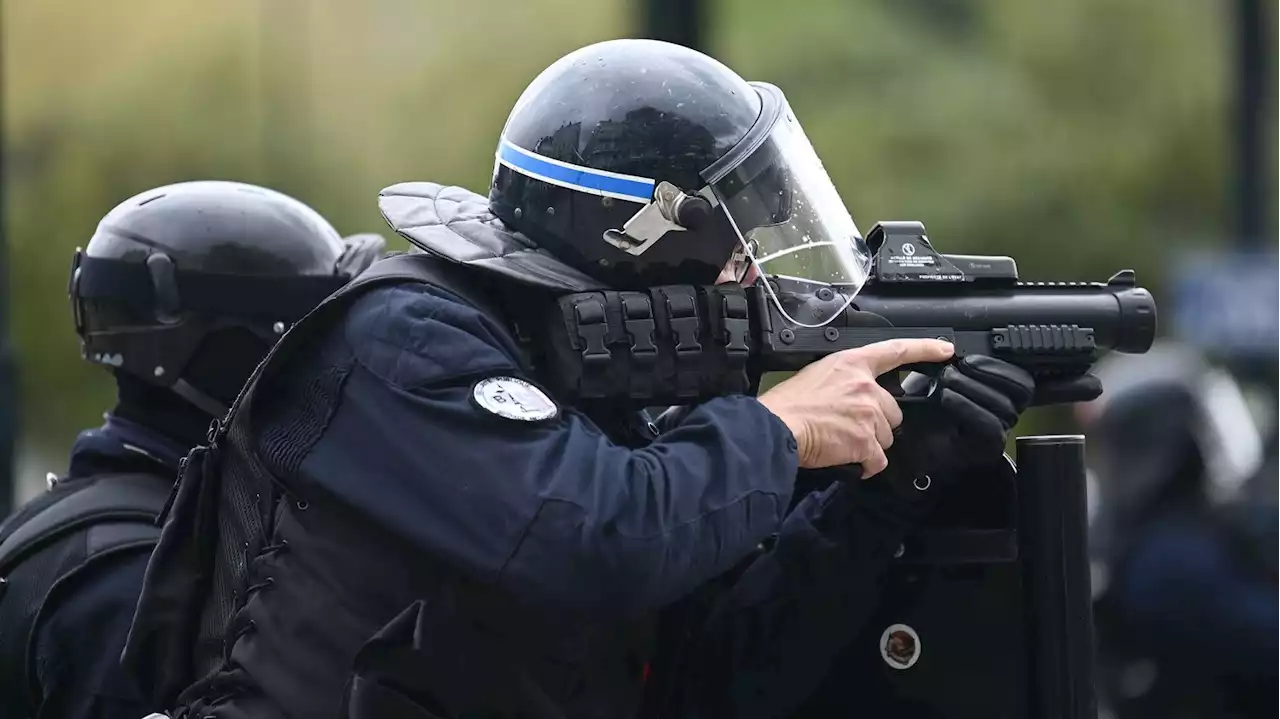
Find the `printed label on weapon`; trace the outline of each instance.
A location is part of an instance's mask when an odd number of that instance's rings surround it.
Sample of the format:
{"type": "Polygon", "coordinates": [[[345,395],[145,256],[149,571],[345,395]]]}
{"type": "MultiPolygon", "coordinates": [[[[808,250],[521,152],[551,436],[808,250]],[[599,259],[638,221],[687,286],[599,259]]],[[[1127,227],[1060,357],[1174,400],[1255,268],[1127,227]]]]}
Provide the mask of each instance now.
{"type": "Polygon", "coordinates": [[[893,624],[886,628],[880,637],[880,653],[886,664],[895,669],[902,670],[911,668],[919,660],[921,653],[921,645],[919,636],[910,626],[903,624],[893,624]]]}
{"type": "MultiPolygon", "coordinates": [[[[915,255],[913,247],[913,253],[898,255],[891,255],[889,259],[893,265],[906,269],[920,269],[928,267],[932,267],[935,263],[935,258],[931,255],[915,255]]],[[[909,243],[904,245],[903,249],[912,247],[909,243]]]]}

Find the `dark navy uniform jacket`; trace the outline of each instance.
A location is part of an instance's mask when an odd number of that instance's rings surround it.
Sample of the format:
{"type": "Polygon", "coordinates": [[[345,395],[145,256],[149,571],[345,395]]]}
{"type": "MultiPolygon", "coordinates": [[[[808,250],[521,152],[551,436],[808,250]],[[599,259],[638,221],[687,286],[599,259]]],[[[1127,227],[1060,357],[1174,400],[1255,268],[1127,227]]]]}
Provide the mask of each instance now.
{"type": "MultiPolygon", "coordinates": [[[[103,557],[73,577],[74,582],[60,584],[49,596],[33,629],[30,671],[40,698],[39,719],[137,719],[153,710],[120,666],[120,659],[142,584],[150,551],[141,549],[103,557]]],[[[109,415],[105,426],[80,433],[71,453],[69,477],[73,479],[109,473],[125,472],[156,475],[156,482],[171,484],[186,448],[133,423],[109,415]]]]}
{"type": "MultiPolygon", "coordinates": [[[[472,699],[443,698],[459,712],[504,690],[466,687],[511,662],[531,702],[544,700],[558,709],[528,716],[625,717],[638,715],[653,614],[738,564],[779,528],[789,508],[797,470],[797,445],[788,428],[753,397],[726,397],[707,402],[649,445],[635,448],[609,437],[621,428],[601,427],[568,405],[538,422],[503,418],[472,398],[477,381],[498,377],[537,383],[505,325],[444,290],[416,282],[367,290],[305,350],[289,356],[253,405],[255,450],[291,499],[275,509],[268,550],[247,558],[243,605],[222,635],[222,659],[196,656],[198,683],[182,691],[173,714],[251,717],[339,715],[354,671],[407,610],[416,613],[431,668],[414,672],[430,695],[465,691],[472,699]],[[499,642],[488,650],[483,637],[462,636],[474,624],[499,642]]],[[[223,486],[234,486],[240,451],[233,441],[220,463],[223,486]]],[[[239,546],[216,550],[235,562],[239,546]]]]}
{"type": "MultiPolygon", "coordinates": [[[[695,708],[706,716],[761,700],[766,691],[781,706],[789,706],[820,681],[826,666],[876,600],[874,573],[885,564],[864,557],[888,559],[915,511],[888,495],[860,503],[864,516],[851,513],[843,484],[835,484],[791,508],[797,473],[796,441],[784,424],[753,397],[724,397],[694,408],[647,446],[630,449],[572,407],[560,406],[558,417],[536,423],[505,419],[480,407],[470,396],[477,379],[506,376],[537,382],[523,370],[519,350],[495,321],[443,291],[418,284],[375,290],[355,302],[344,322],[313,355],[317,358],[351,355],[354,360],[327,428],[290,479],[304,497],[320,488],[404,541],[474,580],[499,587],[556,615],[576,614],[579,626],[597,621],[601,630],[667,608],[707,584],[711,594],[695,597],[673,632],[683,639],[662,644],[654,671],[685,672],[700,679],[695,687],[670,675],[662,677],[658,706],[695,708]],[[711,583],[745,560],[752,561],[740,580],[711,583]],[[753,685],[747,693],[735,689],[736,673],[753,685]],[[760,554],[765,539],[776,540],[775,551],[760,554]]],[[[321,359],[300,370],[294,385],[325,374],[321,359]]]]}
{"type": "Polygon", "coordinates": [[[625,618],[658,608],[733,566],[779,527],[790,501],[797,468],[796,443],[787,427],[753,397],[720,398],[702,405],[651,445],[635,450],[616,443],[589,419],[567,406],[552,420],[533,423],[500,418],[471,400],[473,383],[487,377],[529,378],[506,330],[480,312],[439,290],[414,284],[373,291],[357,301],[331,342],[344,344],[356,359],[327,432],[302,463],[299,479],[322,486],[414,546],[477,578],[554,607],[625,618]]]}

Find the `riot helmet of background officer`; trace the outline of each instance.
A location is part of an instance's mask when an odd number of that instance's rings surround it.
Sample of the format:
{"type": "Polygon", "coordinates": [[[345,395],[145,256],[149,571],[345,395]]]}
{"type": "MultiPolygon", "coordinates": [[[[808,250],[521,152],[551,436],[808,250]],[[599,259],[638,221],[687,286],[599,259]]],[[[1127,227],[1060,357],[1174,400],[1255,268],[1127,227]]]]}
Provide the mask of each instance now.
{"type": "MultiPolygon", "coordinates": [[[[735,255],[749,258],[762,274],[802,285],[839,286],[850,300],[866,279],[870,252],[780,89],[765,83],[748,83],[715,59],[681,46],[656,41],[627,39],[598,43],[569,54],[542,72],[518,99],[506,123],[497,150],[489,207],[503,222],[564,262],[616,289],[635,289],[664,284],[711,284],[735,255]]],[[[792,319],[799,324],[818,327],[839,313],[792,319]]]]}
{"type": "Polygon", "coordinates": [[[210,416],[221,416],[234,399],[241,384],[283,331],[379,256],[385,242],[378,234],[356,235],[344,241],[331,224],[310,207],[287,195],[254,185],[223,181],[194,181],[158,187],[125,200],[104,216],[85,250],[76,252],[68,288],[84,359],[110,368],[126,384],[142,383],[171,391],[210,416]]]}
{"type": "Polygon", "coordinates": [[[1106,396],[1077,408],[1076,415],[1093,435],[1093,466],[1099,475],[1098,498],[1111,513],[1123,516],[1126,524],[1170,496],[1195,497],[1215,506],[1236,502],[1261,468],[1265,459],[1263,436],[1240,386],[1228,372],[1215,366],[1190,347],[1163,341],[1143,356],[1113,355],[1098,364],[1096,373],[1108,389],[1106,396]]]}

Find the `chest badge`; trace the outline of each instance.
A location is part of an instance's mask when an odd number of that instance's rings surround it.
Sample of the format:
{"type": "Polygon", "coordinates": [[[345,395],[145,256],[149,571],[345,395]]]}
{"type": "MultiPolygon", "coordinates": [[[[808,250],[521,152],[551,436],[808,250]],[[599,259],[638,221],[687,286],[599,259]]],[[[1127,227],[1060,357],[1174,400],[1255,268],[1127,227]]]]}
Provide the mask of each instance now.
{"type": "Polygon", "coordinates": [[[527,381],[511,377],[491,377],[479,381],[473,386],[472,399],[481,408],[493,414],[507,419],[530,422],[537,422],[555,418],[559,413],[558,405],[540,389],[527,381]]]}
{"type": "Polygon", "coordinates": [[[888,666],[894,669],[903,670],[913,667],[920,658],[921,650],[920,637],[913,628],[905,624],[893,624],[885,629],[880,639],[880,650],[882,658],[888,666]]]}

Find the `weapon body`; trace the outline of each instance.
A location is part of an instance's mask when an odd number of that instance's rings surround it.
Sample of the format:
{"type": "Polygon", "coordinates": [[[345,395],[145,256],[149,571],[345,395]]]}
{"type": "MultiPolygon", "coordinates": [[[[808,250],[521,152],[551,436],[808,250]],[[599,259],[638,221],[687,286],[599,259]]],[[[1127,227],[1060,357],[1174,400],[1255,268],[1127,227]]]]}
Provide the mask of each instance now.
{"type": "Polygon", "coordinates": [[[1105,350],[1142,354],[1150,348],[1156,332],[1156,306],[1150,292],[1137,286],[1133,270],[1119,271],[1106,282],[1019,282],[1015,260],[1009,257],[940,254],[933,247],[919,222],[888,222],[876,224],[867,238],[874,257],[868,281],[840,316],[822,327],[804,327],[789,318],[828,317],[848,300],[831,287],[804,292],[802,283],[771,277],[771,287],[751,288],[754,352],[758,371],[794,371],[832,352],[895,338],[940,338],[954,343],[957,355],[986,354],[1020,365],[1038,378],[1084,375],[1105,350]]]}

